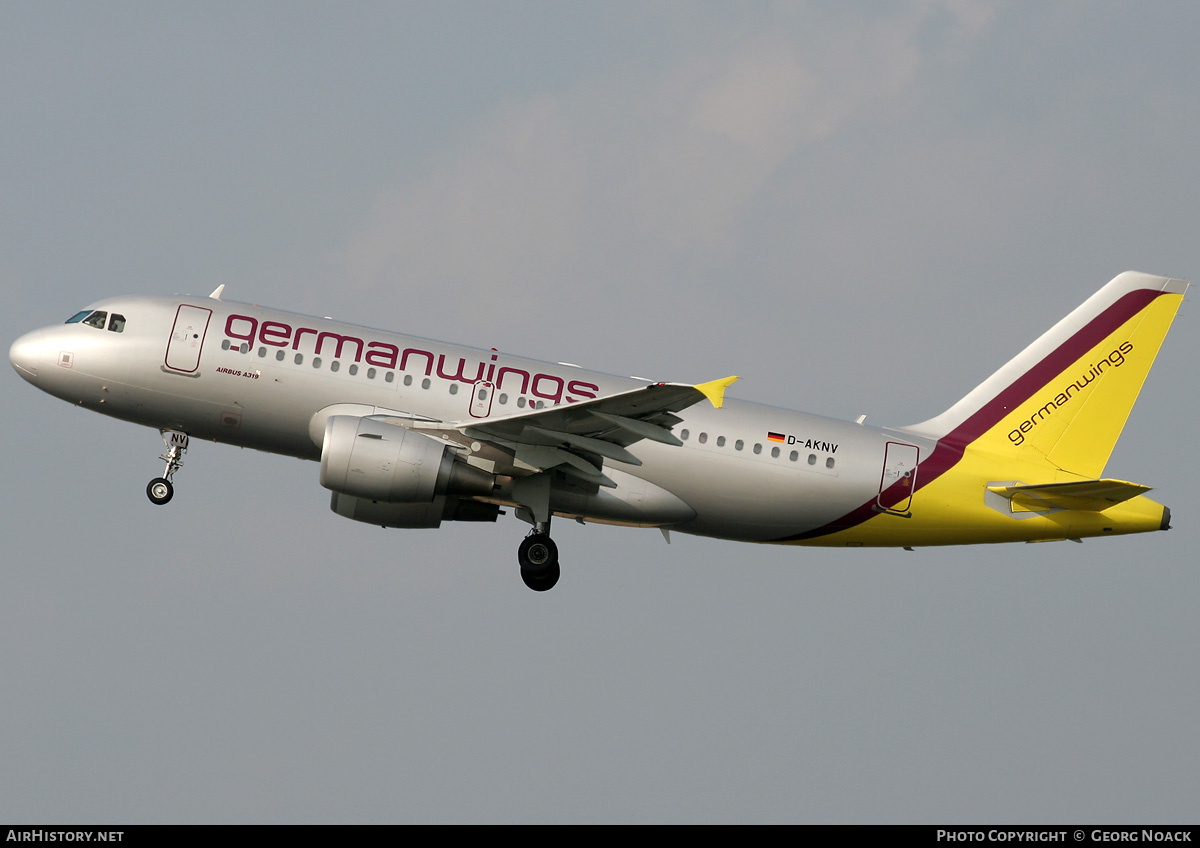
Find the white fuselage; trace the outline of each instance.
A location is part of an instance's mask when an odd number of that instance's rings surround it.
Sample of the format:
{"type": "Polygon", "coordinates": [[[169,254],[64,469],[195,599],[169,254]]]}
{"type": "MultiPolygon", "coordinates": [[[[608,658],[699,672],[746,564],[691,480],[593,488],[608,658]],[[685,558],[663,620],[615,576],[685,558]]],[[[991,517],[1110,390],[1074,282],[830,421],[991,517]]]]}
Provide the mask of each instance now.
{"type": "MultiPolygon", "coordinates": [[[[576,402],[645,386],[645,381],[274,310],[208,298],[126,297],[102,301],[89,308],[124,318],[120,332],[74,322],[29,333],[13,345],[10,357],[22,376],[59,398],[115,417],[196,437],[314,460],[321,458],[323,425],[330,414],[388,414],[432,422],[465,422],[576,402]]],[[[681,411],[674,431],[682,447],[642,439],[629,447],[641,466],[605,459],[605,468],[664,489],[686,504],[692,516],[686,519],[677,511],[657,515],[649,498],[643,520],[632,520],[627,510],[610,512],[597,502],[581,511],[577,501],[551,499],[552,511],[581,518],[630,524],[667,525],[684,532],[749,541],[777,541],[812,531],[869,502],[880,492],[888,443],[902,441],[926,455],[934,445],[928,439],[730,399],[720,410],[703,403],[681,411]]],[[[492,447],[464,437],[457,448],[475,464],[503,473],[515,472],[492,447]]]]}

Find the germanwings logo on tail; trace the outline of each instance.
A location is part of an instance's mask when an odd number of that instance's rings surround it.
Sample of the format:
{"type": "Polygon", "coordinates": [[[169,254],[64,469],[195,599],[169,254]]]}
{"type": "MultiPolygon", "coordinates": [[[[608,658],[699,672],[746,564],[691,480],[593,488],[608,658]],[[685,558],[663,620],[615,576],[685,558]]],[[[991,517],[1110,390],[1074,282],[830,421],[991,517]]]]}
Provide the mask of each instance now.
{"type": "Polygon", "coordinates": [[[1053,399],[1049,401],[1007,434],[1009,439],[1015,445],[1024,444],[1026,434],[1030,432],[1044,419],[1053,414],[1055,410],[1068,404],[1077,394],[1087,388],[1092,382],[1100,377],[1109,366],[1116,368],[1124,364],[1127,356],[1134,350],[1133,344],[1127,341],[1122,343],[1107,356],[1096,363],[1080,378],[1068,384],[1057,393],[1053,399]]]}

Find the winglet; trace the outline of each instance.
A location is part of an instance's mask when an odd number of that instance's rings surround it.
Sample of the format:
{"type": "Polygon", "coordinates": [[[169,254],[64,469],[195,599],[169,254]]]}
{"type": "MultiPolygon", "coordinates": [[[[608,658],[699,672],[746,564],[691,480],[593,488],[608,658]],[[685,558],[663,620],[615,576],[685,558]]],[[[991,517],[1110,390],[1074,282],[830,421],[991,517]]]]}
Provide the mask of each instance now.
{"type": "Polygon", "coordinates": [[[714,408],[720,409],[723,405],[724,394],[727,387],[740,378],[737,376],[732,376],[696,385],[693,387],[699,391],[713,404],[714,408]]]}
{"type": "Polygon", "coordinates": [[[225,284],[220,284],[209,296],[210,298],[216,300],[221,300],[221,296],[225,287],[225,284]]]}

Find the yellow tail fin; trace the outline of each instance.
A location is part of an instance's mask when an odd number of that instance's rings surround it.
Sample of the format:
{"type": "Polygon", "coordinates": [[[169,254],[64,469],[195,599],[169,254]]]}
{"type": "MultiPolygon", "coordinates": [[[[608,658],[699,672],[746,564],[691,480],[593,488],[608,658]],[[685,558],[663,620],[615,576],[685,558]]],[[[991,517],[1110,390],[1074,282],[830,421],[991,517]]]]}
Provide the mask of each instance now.
{"type": "Polygon", "coordinates": [[[1100,477],[1187,289],[1187,282],[1128,271],[1118,276],[943,414],[906,430],[1033,464],[1044,464],[1088,478],[1100,477]]]}

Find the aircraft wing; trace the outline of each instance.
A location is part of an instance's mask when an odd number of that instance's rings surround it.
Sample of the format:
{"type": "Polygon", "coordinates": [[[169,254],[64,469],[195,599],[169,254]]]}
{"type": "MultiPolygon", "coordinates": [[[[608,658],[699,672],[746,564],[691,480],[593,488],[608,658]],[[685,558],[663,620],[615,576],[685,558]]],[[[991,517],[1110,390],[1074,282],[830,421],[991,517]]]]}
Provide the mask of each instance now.
{"type": "Polygon", "coordinates": [[[1115,479],[1099,479],[1084,481],[1028,485],[990,486],[988,490],[1011,500],[1013,512],[1046,511],[1050,509],[1063,509],[1099,512],[1149,491],[1151,487],[1115,479]]]}
{"type": "Polygon", "coordinates": [[[725,389],[738,378],[734,376],[697,385],[659,383],[604,397],[555,406],[514,415],[456,422],[453,427],[467,437],[488,442],[511,451],[516,467],[533,473],[555,468],[589,483],[610,487],[615,484],[600,471],[605,458],[637,466],[642,462],[625,448],[645,438],[673,446],[683,444],[669,429],[681,420],[675,413],[706,399],[721,408],[725,389]]]}

